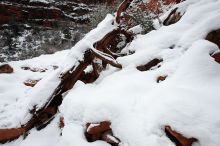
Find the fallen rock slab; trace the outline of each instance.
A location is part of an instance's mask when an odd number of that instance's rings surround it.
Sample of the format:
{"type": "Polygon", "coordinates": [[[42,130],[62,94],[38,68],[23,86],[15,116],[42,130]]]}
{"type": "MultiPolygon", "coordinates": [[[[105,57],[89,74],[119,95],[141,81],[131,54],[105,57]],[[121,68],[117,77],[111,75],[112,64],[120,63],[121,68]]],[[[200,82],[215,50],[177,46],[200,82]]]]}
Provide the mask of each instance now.
{"type": "Polygon", "coordinates": [[[0,143],[6,143],[6,142],[14,140],[18,138],[25,133],[25,129],[23,128],[14,128],[10,129],[0,129],[0,143]]]}
{"type": "Polygon", "coordinates": [[[165,132],[168,138],[174,143],[175,143],[176,146],[191,146],[194,142],[198,141],[197,139],[193,138],[188,138],[177,132],[173,130],[172,129],[170,126],[165,126],[165,132]]]}
{"type": "Polygon", "coordinates": [[[164,60],[156,58],[152,60],[151,61],[144,65],[137,66],[137,69],[140,71],[147,71],[151,69],[151,68],[156,66],[164,60]]]}

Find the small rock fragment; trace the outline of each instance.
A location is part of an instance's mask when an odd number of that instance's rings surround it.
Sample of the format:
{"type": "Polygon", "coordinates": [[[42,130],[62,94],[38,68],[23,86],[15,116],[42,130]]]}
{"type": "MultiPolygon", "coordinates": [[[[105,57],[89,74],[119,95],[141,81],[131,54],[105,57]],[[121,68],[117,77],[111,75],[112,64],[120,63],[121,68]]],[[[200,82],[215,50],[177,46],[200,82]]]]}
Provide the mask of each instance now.
{"type": "Polygon", "coordinates": [[[220,64],[220,52],[218,53],[217,53],[211,56],[215,59],[216,62],[220,64]]]}
{"type": "Polygon", "coordinates": [[[157,83],[161,83],[160,82],[165,80],[167,77],[168,76],[159,76],[157,79],[157,83]]]}
{"type": "Polygon", "coordinates": [[[27,86],[33,87],[41,80],[33,80],[29,79],[27,80],[23,83],[27,86]]]}
{"type": "Polygon", "coordinates": [[[29,70],[33,72],[46,72],[47,69],[45,68],[35,68],[25,67],[21,67],[21,69],[25,70],[29,70]]]}
{"type": "Polygon", "coordinates": [[[137,69],[140,71],[146,71],[151,69],[151,68],[156,66],[164,60],[156,58],[152,60],[151,61],[144,65],[137,66],[137,69]]]}
{"type": "Polygon", "coordinates": [[[64,122],[64,117],[60,117],[60,119],[59,126],[61,130],[65,125],[64,122]]]}

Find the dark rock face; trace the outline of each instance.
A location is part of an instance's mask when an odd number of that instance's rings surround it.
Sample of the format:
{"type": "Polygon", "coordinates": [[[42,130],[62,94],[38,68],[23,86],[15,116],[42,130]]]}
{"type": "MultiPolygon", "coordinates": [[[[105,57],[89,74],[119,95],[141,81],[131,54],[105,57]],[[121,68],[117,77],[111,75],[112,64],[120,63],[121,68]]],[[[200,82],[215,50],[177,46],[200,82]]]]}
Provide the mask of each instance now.
{"type": "Polygon", "coordinates": [[[207,34],[209,35],[206,36],[206,40],[207,40],[216,44],[216,46],[217,44],[220,49],[220,29],[217,30],[215,30],[207,34]]]}
{"type": "Polygon", "coordinates": [[[106,1],[98,0],[89,1],[85,0],[55,0],[54,2],[42,3],[44,2],[25,0],[2,0],[0,3],[0,40],[1,38],[0,47],[0,62],[15,60],[25,59],[30,58],[44,54],[48,54],[53,53],[57,51],[71,48],[74,44],[78,41],[90,30],[89,21],[90,14],[91,14],[96,6],[96,3],[106,2],[108,5],[113,4],[116,0],[104,0],[106,1]]]}
{"type": "Polygon", "coordinates": [[[5,65],[0,65],[0,74],[3,73],[8,73],[6,74],[13,73],[13,68],[8,64],[3,64],[5,65]]]}

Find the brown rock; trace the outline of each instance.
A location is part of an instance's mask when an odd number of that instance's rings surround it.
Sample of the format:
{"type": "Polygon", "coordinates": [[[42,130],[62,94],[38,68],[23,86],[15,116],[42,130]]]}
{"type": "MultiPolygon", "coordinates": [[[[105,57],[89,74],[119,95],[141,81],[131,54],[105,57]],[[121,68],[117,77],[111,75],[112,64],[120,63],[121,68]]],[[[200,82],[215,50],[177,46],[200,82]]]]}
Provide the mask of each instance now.
{"type": "Polygon", "coordinates": [[[175,8],[175,9],[171,11],[167,18],[164,20],[163,25],[167,26],[173,24],[177,22],[181,19],[182,16],[180,12],[176,11],[179,9],[177,8],[175,8]]]}
{"type": "Polygon", "coordinates": [[[10,129],[0,129],[0,143],[6,143],[6,142],[14,140],[18,138],[25,133],[25,129],[23,128],[14,128],[10,129]]]}
{"type": "Polygon", "coordinates": [[[33,72],[44,72],[48,69],[44,68],[35,68],[25,67],[21,67],[21,69],[25,70],[29,70],[33,72]]]}
{"type": "Polygon", "coordinates": [[[157,83],[158,83],[165,80],[167,77],[168,76],[159,76],[157,79],[157,83]]]}
{"type": "Polygon", "coordinates": [[[108,121],[105,121],[95,124],[88,123],[86,126],[86,130],[85,135],[88,142],[93,142],[97,140],[102,140],[112,145],[113,146],[118,146],[118,145],[120,142],[120,140],[114,136],[112,131],[110,127],[111,123],[108,121]]]}
{"type": "Polygon", "coordinates": [[[211,56],[215,59],[216,62],[220,64],[220,52],[218,53],[217,53],[211,56]]]}
{"type": "Polygon", "coordinates": [[[33,80],[29,79],[27,80],[23,83],[27,86],[33,87],[40,81],[38,80],[33,80]]]}
{"type": "Polygon", "coordinates": [[[217,44],[220,49],[220,29],[217,30],[213,31],[207,34],[209,35],[206,36],[206,40],[207,40],[216,44],[216,46],[217,44]]]}
{"type": "Polygon", "coordinates": [[[5,65],[1,65],[0,68],[0,73],[9,73],[7,74],[12,73],[13,73],[13,68],[8,64],[3,64],[5,65]]]}
{"type": "Polygon", "coordinates": [[[64,122],[64,117],[60,117],[60,119],[59,126],[61,130],[65,125],[64,122]]]}
{"type": "Polygon", "coordinates": [[[137,69],[140,71],[145,71],[149,70],[153,67],[158,65],[158,64],[164,60],[160,59],[154,58],[156,59],[151,60],[151,61],[144,65],[137,66],[137,69]]]}
{"type": "Polygon", "coordinates": [[[195,142],[198,140],[194,138],[189,138],[185,137],[181,134],[173,130],[172,129],[170,126],[165,126],[165,132],[169,139],[173,142],[178,146],[190,146],[195,142]]]}
{"type": "Polygon", "coordinates": [[[85,131],[85,136],[88,142],[93,142],[101,139],[101,133],[93,134],[89,134],[86,132],[85,131]]]}
{"type": "Polygon", "coordinates": [[[101,122],[97,124],[90,124],[92,123],[87,124],[87,133],[92,134],[102,133],[103,132],[112,129],[110,127],[111,123],[108,121],[105,121],[101,122]]]}
{"type": "Polygon", "coordinates": [[[112,145],[117,146],[120,142],[120,140],[114,136],[113,135],[112,131],[110,130],[107,131],[102,134],[102,140],[103,140],[112,145]]]}
{"type": "Polygon", "coordinates": [[[180,3],[181,0],[163,0],[163,4],[161,6],[161,2],[160,4],[159,0],[150,0],[148,4],[147,3],[147,8],[153,12],[157,13],[155,14],[159,14],[163,11],[162,10],[163,5],[169,5],[174,4],[172,5],[179,3],[180,3]]]}

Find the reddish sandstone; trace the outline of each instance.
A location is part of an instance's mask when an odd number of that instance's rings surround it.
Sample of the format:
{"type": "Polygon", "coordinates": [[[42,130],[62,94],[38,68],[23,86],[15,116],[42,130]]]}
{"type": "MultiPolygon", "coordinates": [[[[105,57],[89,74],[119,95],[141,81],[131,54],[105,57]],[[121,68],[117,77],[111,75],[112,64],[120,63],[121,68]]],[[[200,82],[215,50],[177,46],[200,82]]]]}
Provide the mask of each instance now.
{"type": "Polygon", "coordinates": [[[215,59],[216,62],[220,64],[220,52],[218,53],[217,53],[211,56],[215,59]]]}
{"type": "Polygon", "coordinates": [[[195,142],[198,140],[194,138],[188,138],[177,132],[173,130],[172,129],[170,126],[165,126],[165,132],[167,135],[171,140],[172,141],[177,145],[180,146],[190,146],[195,142]]]}
{"type": "Polygon", "coordinates": [[[168,76],[159,76],[157,79],[157,83],[158,83],[165,80],[167,77],[168,76]]]}
{"type": "Polygon", "coordinates": [[[8,64],[4,64],[0,66],[0,73],[7,73],[8,74],[13,73],[13,68],[8,64]]]}
{"type": "Polygon", "coordinates": [[[87,124],[87,133],[91,134],[95,134],[103,132],[112,129],[110,127],[111,123],[108,121],[105,121],[101,122],[97,124],[87,124]]]}

